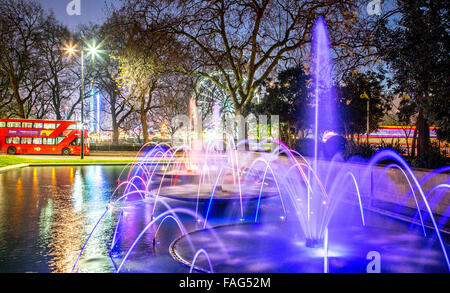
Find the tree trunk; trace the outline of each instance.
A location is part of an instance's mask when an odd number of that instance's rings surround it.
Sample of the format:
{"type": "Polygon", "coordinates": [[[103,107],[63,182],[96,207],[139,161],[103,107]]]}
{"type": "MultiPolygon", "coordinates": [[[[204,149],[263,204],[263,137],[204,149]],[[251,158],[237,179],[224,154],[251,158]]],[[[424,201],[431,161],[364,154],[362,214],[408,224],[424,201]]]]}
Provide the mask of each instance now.
{"type": "Polygon", "coordinates": [[[149,142],[148,126],[146,114],[145,112],[141,112],[141,117],[142,129],[144,141],[144,144],[149,142]]]}
{"type": "MultiPolygon", "coordinates": [[[[407,152],[407,156],[410,157],[409,139],[411,132],[411,130],[407,131],[405,127],[404,129],[402,126],[402,129],[405,135],[405,140],[407,152]]],[[[399,145],[400,147],[400,137],[397,142],[399,145]]]]}
{"type": "MultiPolygon", "coordinates": [[[[237,127],[237,144],[241,142],[242,140],[246,140],[248,136],[247,129],[247,128],[244,115],[241,110],[240,108],[236,108],[235,112],[235,116],[236,120],[235,120],[237,127]]],[[[244,146],[245,150],[249,150],[249,147],[248,142],[244,142],[244,146]]]]}
{"type": "Polygon", "coordinates": [[[113,130],[112,141],[114,144],[118,144],[119,142],[119,128],[116,121],[113,120],[113,130]]]}
{"type": "Polygon", "coordinates": [[[112,98],[110,109],[111,111],[112,129],[113,130],[112,141],[114,144],[118,144],[119,142],[119,127],[117,120],[117,116],[115,106],[115,98],[112,98]]]}
{"type": "Polygon", "coordinates": [[[57,105],[55,108],[56,121],[57,120],[63,120],[62,117],[62,115],[60,109],[60,105],[58,102],[57,105]]]}
{"type": "Polygon", "coordinates": [[[418,156],[422,155],[426,152],[429,147],[431,143],[430,139],[430,135],[429,126],[426,120],[423,115],[423,110],[419,108],[419,113],[417,121],[417,126],[416,128],[418,132],[418,139],[417,146],[418,156]]]}
{"type": "Polygon", "coordinates": [[[24,119],[26,118],[24,104],[21,102],[19,102],[17,103],[19,112],[19,117],[24,119]]]}
{"type": "Polygon", "coordinates": [[[249,138],[249,127],[248,123],[245,123],[244,121],[244,131],[245,129],[244,139],[246,140],[245,143],[245,150],[248,151],[250,150],[250,145],[248,140],[249,138]]]}
{"type": "Polygon", "coordinates": [[[291,148],[292,150],[293,146],[292,148],[291,133],[291,128],[290,121],[288,121],[287,124],[287,132],[286,130],[287,136],[287,143],[290,149],[291,148]]]}
{"type": "Polygon", "coordinates": [[[26,118],[24,104],[22,100],[21,99],[18,87],[14,86],[13,89],[14,96],[17,104],[18,113],[20,118],[24,119],[26,118]]]}
{"type": "Polygon", "coordinates": [[[53,92],[53,100],[55,101],[54,106],[55,104],[55,112],[57,120],[62,120],[61,107],[61,103],[60,88],[59,84],[58,75],[55,73],[52,74],[55,76],[55,84],[53,92]]]}

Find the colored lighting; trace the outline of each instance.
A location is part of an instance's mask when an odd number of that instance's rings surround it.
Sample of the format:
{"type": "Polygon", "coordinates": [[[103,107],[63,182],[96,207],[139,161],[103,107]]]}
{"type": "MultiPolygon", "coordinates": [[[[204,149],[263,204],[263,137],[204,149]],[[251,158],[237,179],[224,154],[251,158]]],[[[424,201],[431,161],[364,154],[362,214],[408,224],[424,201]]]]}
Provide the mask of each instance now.
{"type": "Polygon", "coordinates": [[[100,96],[101,95],[97,94],[97,106],[96,104],[97,112],[97,133],[101,132],[100,131],[100,96]]]}

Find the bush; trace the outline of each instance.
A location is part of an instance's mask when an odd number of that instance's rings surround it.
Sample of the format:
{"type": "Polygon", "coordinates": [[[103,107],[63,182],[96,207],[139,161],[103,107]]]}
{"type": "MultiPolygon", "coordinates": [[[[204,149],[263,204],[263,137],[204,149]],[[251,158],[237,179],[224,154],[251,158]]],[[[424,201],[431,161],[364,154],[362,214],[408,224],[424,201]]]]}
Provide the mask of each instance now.
{"type": "Polygon", "coordinates": [[[329,160],[331,160],[336,154],[340,154],[343,156],[345,155],[346,147],[347,143],[346,138],[340,135],[335,135],[330,138],[324,143],[323,144],[323,153],[325,158],[329,160]]]}
{"type": "Polygon", "coordinates": [[[358,156],[364,158],[369,159],[378,151],[378,147],[368,144],[357,144],[350,142],[348,143],[347,143],[344,155],[344,157],[346,160],[354,156],[358,156]]]}
{"type": "MultiPolygon", "coordinates": [[[[311,157],[314,156],[314,140],[309,138],[305,138],[303,139],[297,140],[295,143],[294,149],[302,155],[311,157]]],[[[322,144],[319,142],[318,146],[319,152],[322,147],[322,144]]]]}
{"type": "Polygon", "coordinates": [[[394,144],[387,144],[383,143],[382,145],[377,148],[379,150],[389,148],[387,149],[391,149],[402,155],[404,155],[406,152],[404,148],[398,143],[394,144]]]}
{"type": "MultiPolygon", "coordinates": [[[[337,135],[328,139],[325,143],[321,141],[318,142],[318,158],[324,158],[329,160],[333,158],[335,154],[339,153],[344,154],[346,146],[346,140],[343,136],[337,135]]],[[[313,157],[314,155],[314,145],[315,143],[313,139],[309,138],[305,138],[296,141],[295,146],[295,150],[304,156],[313,157]]]]}
{"type": "Polygon", "coordinates": [[[441,153],[439,146],[435,145],[431,145],[428,150],[427,150],[420,155],[410,160],[410,166],[418,168],[435,169],[449,165],[449,158],[447,158],[446,154],[441,153]]]}

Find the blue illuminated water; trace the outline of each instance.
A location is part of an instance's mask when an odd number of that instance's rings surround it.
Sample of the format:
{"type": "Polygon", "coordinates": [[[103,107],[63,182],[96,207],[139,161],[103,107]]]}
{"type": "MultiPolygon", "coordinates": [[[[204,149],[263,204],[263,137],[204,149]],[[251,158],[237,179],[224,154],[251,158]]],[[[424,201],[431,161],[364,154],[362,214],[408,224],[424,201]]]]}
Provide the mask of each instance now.
{"type": "MultiPolygon", "coordinates": [[[[108,204],[112,192],[118,184],[117,180],[124,166],[99,166],[69,167],[43,167],[19,169],[0,174],[0,272],[70,272],[80,250],[89,234],[108,204]]],[[[124,218],[119,228],[118,244],[112,252],[113,258],[108,256],[118,217],[116,212],[109,212],[92,236],[80,261],[80,272],[113,272],[122,259],[126,249],[150,220],[153,207],[151,200],[136,199],[123,204],[124,218]]],[[[182,234],[176,223],[169,218],[159,228],[155,244],[152,232],[146,234],[125,263],[121,272],[188,272],[190,268],[175,261],[169,252],[169,245],[182,234]]],[[[411,233],[409,223],[396,220],[365,210],[365,216],[368,226],[386,229],[400,234],[411,233]]],[[[261,259],[253,265],[245,264],[254,271],[293,271],[300,270],[300,266],[274,266],[270,269],[256,265],[264,259],[263,255],[270,256],[274,254],[256,250],[261,244],[257,245],[259,235],[247,234],[250,238],[245,246],[249,251],[260,254],[261,259]]],[[[210,225],[218,226],[239,222],[239,212],[231,216],[230,211],[235,210],[239,211],[239,206],[234,203],[235,208],[214,205],[210,212],[210,225]]],[[[277,197],[261,199],[260,216],[266,221],[277,222],[283,213],[277,197]]],[[[355,205],[345,208],[345,217],[337,215],[334,225],[354,226],[362,221],[359,207],[355,205]]],[[[221,252],[216,241],[205,246],[203,242],[200,248],[209,248],[212,264],[218,271],[230,269],[228,265],[217,262],[216,254],[221,252]],[[214,251],[210,245],[216,246],[214,251]]],[[[254,222],[255,202],[246,216],[244,228],[236,230],[234,235],[245,235],[246,229],[253,229],[249,223],[254,222]]],[[[437,255],[442,260],[436,237],[429,249],[416,254],[420,260],[430,254],[437,255]]],[[[190,217],[179,215],[184,224],[189,231],[203,228],[190,217]]],[[[172,207],[183,207],[195,211],[195,203],[172,199],[168,199],[172,207]]],[[[232,253],[232,244],[241,242],[243,237],[224,237],[225,243],[232,253]]],[[[345,268],[336,267],[340,259],[331,255],[330,263],[331,271],[345,271],[345,268]]],[[[197,264],[208,270],[208,264],[203,256],[199,255],[197,264]]],[[[280,234],[275,234],[271,240],[274,248],[281,242],[280,234]]],[[[336,246],[336,231],[330,234],[330,247],[336,246]]],[[[416,225],[413,231],[416,236],[421,234],[421,227],[416,225]]],[[[360,266],[367,262],[362,254],[358,262],[360,266]]],[[[188,252],[189,257],[193,256],[189,250],[180,250],[180,254],[188,252]]],[[[202,203],[200,210],[205,211],[206,203],[202,203]]],[[[448,236],[443,234],[447,249],[448,236]]],[[[445,268],[444,261],[437,268],[445,268]]],[[[278,258],[283,259],[285,254],[279,254],[278,258]]]]}

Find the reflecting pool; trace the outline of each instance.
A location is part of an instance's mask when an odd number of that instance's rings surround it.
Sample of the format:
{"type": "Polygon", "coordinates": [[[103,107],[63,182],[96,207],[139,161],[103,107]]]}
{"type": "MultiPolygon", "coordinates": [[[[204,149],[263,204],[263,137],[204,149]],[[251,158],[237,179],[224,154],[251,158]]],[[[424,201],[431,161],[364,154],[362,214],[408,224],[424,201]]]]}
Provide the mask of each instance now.
{"type": "MultiPolygon", "coordinates": [[[[103,211],[114,188],[123,166],[66,166],[62,167],[39,167],[19,169],[0,174],[0,272],[70,272],[82,245],[103,211]]],[[[99,233],[92,237],[90,247],[86,251],[87,257],[97,255],[105,255],[105,258],[95,258],[95,266],[87,266],[90,272],[110,272],[112,265],[106,250],[106,243],[111,240],[113,215],[100,224],[99,233]]]]}

